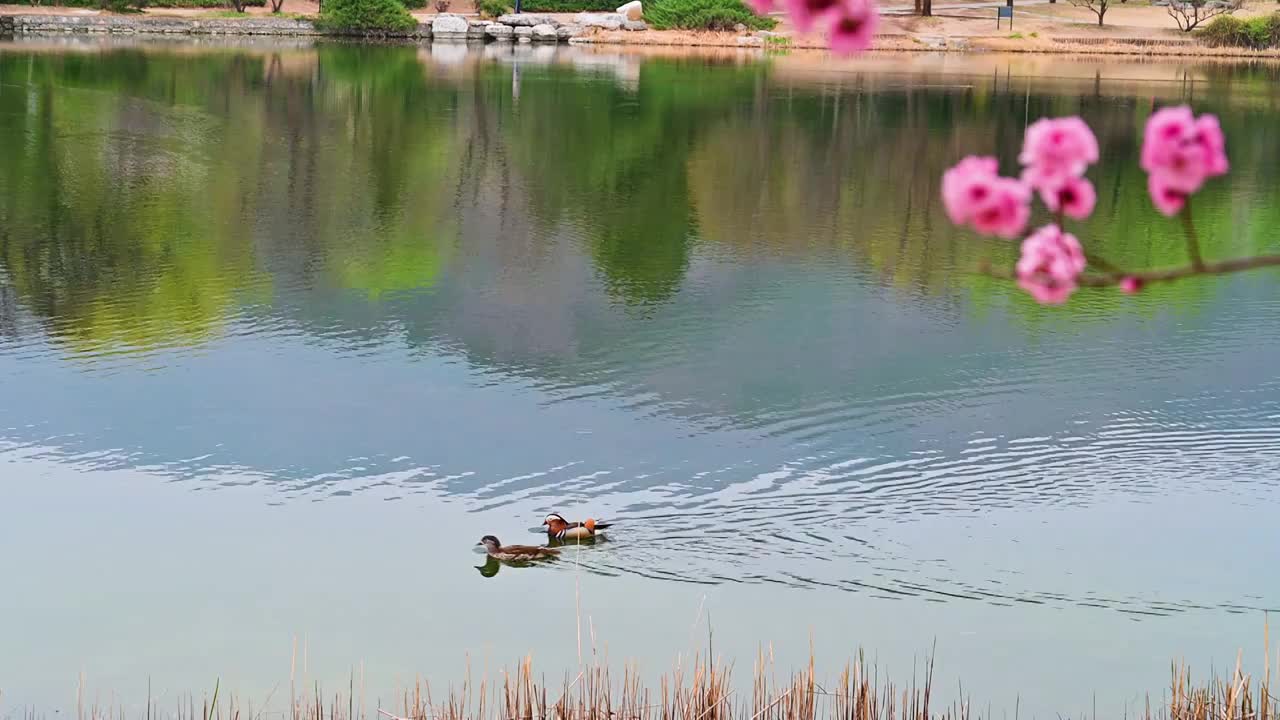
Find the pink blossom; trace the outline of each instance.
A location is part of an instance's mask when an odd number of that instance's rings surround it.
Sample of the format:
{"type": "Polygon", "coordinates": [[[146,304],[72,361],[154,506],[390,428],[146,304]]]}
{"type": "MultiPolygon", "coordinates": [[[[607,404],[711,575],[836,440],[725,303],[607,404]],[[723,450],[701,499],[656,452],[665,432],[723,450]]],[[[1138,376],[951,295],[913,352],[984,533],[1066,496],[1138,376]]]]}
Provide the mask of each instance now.
{"type": "Polygon", "coordinates": [[[1203,114],[1196,120],[1196,129],[1199,135],[1199,139],[1205,151],[1209,157],[1207,162],[1210,176],[1218,176],[1228,173],[1229,165],[1225,149],[1225,138],[1216,115],[1203,114]]]}
{"type": "Polygon", "coordinates": [[[989,200],[992,193],[992,184],[998,176],[998,162],[994,157],[984,156],[967,156],[954,166],[945,172],[942,179],[942,194],[945,208],[951,221],[958,225],[966,224],[971,218],[975,207],[989,200]]]}
{"type": "Polygon", "coordinates": [[[772,12],[775,8],[775,0],[747,0],[747,4],[751,7],[754,12],[759,15],[766,15],[772,12]]]}
{"type": "Polygon", "coordinates": [[[1066,215],[1074,219],[1085,219],[1091,214],[1096,203],[1096,193],[1091,183],[1084,178],[1072,177],[1055,189],[1049,188],[1041,188],[1040,195],[1043,201],[1050,211],[1055,212],[1061,211],[1066,215]]]}
{"type": "Polygon", "coordinates": [[[1136,294],[1143,288],[1144,282],[1139,278],[1132,276],[1126,276],[1120,280],[1119,285],[1121,291],[1127,294],[1136,294]]]}
{"type": "Polygon", "coordinates": [[[1070,117],[1038,120],[1027,128],[1019,161],[1024,165],[1023,180],[1039,190],[1055,190],[1071,179],[1081,177],[1090,164],[1097,162],[1099,153],[1096,138],[1086,123],[1078,117],[1070,117]]]}
{"type": "Polygon", "coordinates": [[[1151,198],[1158,211],[1168,216],[1173,216],[1179,213],[1185,204],[1188,193],[1176,188],[1168,182],[1167,176],[1162,173],[1151,173],[1148,178],[1148,187],[1151,198]]]}
{"type": "Polygon", "coordinates": [[[1206,179],[1224,174],[1230,169],[1225,150],[1225,140],[1216,117],[1208,114],[1195,118],[1190,108],[1185,106],[1163,108],[1153,113],[1147,122],[1141,156],[1141,167],[1150,174],[1149,186],[1154,204],[1165,214],[1175,214],[1183,206],[1186,197],[1200,189],[1206,179]]]}
{"type": "Polygon", "coordinates": [[[877,8],[871,0],[842,0],[840,7],[840,12],[831,23],[829,30],[829,44],[832,51],[839,54],[850,54],[866,50],[871,45],[879,20],[877,8]]]}
{"type": "Polygon", "coordinates": [[[978,232],[1013,239],[1024,230],[1030,215],[1030,188],[1018,180],[997,176],[997,161],[991,157],[969,156],[943,174],[942,193],[945,209],[952,222],[958,225],[970,224],[978,232]]]}
{"type": "Polygon", "coordinates": [[[1073,235],[1064,232],[1056,225],[1051,224],[1037,230],[1023,241],[1021,248],[1021,256],[1016,266],[1017,283],[1042,304],[1060,304],[1066,301],[1077,287],[1077,278],[1087,265],[1081,245],[1073,235]]]}
{"type": "Polygon", "coordinates": [[[792,22],[799,32],[807,32],[811,30],[815,23],[837,15],[841,13],[842,4],[841,0],[783,0],[784,6],[792,22]]]}

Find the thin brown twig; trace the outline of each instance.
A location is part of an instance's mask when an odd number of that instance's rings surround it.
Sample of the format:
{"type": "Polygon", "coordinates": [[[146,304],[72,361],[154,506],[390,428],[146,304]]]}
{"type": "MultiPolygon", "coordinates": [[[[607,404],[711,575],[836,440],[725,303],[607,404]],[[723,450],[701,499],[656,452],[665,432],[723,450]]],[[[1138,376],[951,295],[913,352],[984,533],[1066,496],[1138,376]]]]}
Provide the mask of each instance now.
{"type": "MultiPolygon", "coordinates": [[[[1077,280],[1078,285],[1089,287],[1113,287],[1121,277],[1130,277],[1145,284],[1178,280],[1199,275],[1227,274],[1269,267],[1280,266],[1280,254],[1239,258],[1216,262],[1203,263],[1198,267],[1194,265],[1178,267],[1127,272],[1120,275],[1109,273],[1100,275],[1094,274],[1081,275],[1077,280]]],[[[978,268],[979,273],[1000,279],[1011,280],[1017,279],[1012,271],[994,268],[989,261],[983,261],[978,268]]]]}

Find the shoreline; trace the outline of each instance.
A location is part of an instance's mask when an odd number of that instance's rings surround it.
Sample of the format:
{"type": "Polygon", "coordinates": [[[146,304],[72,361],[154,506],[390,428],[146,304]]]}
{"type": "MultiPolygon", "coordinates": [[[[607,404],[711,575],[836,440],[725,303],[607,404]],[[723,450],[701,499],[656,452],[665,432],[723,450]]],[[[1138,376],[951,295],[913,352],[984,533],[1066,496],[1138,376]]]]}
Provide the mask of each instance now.
{"type": "MultiPolygon", "coordinates": [[[[38,7],[16,11],[0,8],[0,37],[61,37],[72,35],[189,36],[257,36],[312,39],[329,37],[363,40],[447,41],[481,45],[496,42],[554,42],[596,46],[647,48],[734,49],[771,54],[827,52],[819,37],[794,37],[784,34],[779,42],[770,34],[646,30],[642,32],[587,27],[549,37],[493,37],[486,29],[499,23],[472,16],[453,15],[467,22],[467,32],[432,33],[435,16],[416,15],[420,25],[411,31],[365,35],[328,33],[317,28],[310,17],[249,14],[243,17],[226,17],[223,11],[214,10],[177,14],[149,13],[122,15],[90,11],[68,12],[61,8],[38,7]]],[[[1041,33],[998,35],[985,34],[958,35],[911,31],[912,22],[933,19],[910,18],[903,31],[878,35],[872,51],[894,53],[1006,53],[1040,55],[1084,55],[1280,62],[1280,49],[1261,50],[1233,47],[1212,47],[1192,37],[1080,36],[1041,33]]],[[[573,16],[550,15],[560,28],[573,26],[573,16]]]]}

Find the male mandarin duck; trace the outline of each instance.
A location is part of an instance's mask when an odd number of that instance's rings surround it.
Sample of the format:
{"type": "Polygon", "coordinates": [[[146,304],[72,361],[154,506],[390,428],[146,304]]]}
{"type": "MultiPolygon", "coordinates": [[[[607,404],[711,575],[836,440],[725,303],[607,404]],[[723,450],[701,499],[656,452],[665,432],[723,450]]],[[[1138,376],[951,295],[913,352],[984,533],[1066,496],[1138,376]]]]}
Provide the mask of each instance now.
{"type": "Polygon", "coordinates": [[[559,540],[572,539],[583,539],[595,537],[599,531],[609,528],[612,524],[600,522],[590,518],[582,522],[570,522],[557,513],[551,513],[546,516],[543,522],[548,534],[551,538],[559,540]]]}

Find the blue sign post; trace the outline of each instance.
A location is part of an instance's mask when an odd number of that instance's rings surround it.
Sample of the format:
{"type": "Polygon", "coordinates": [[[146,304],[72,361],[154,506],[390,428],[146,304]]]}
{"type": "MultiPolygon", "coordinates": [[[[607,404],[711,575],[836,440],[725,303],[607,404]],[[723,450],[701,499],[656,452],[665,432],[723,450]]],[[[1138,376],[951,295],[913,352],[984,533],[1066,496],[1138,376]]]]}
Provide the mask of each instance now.
{"type": "Polygon", "coordinates": [[[997,29],[1000,29],[1000,20],[1005,17],[1009,18],[1009,29],[1012,30],[1013,18],[1013,8],[1011,4],[1009,6],[997,8],[997,29]]]}

